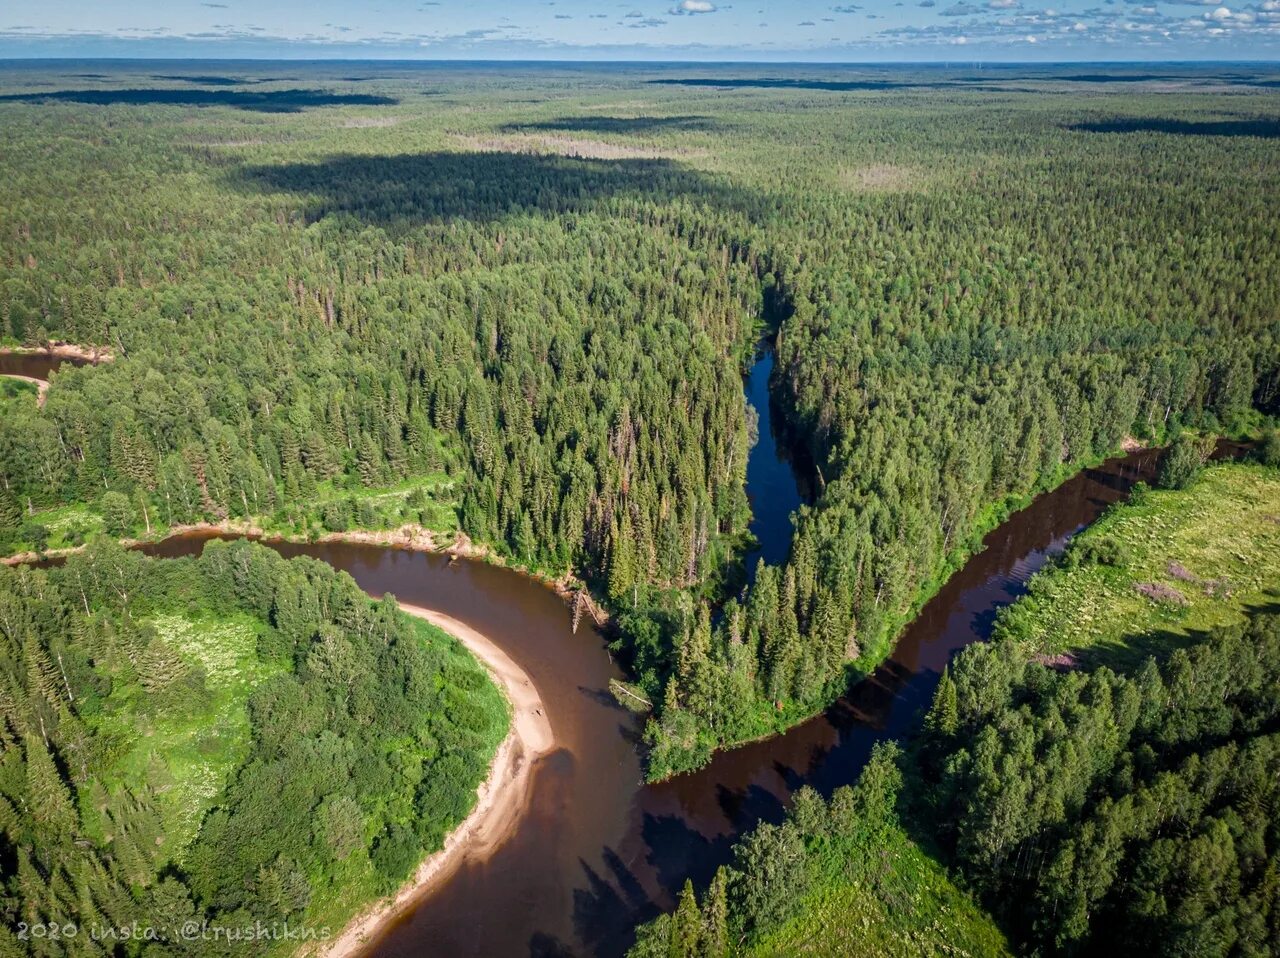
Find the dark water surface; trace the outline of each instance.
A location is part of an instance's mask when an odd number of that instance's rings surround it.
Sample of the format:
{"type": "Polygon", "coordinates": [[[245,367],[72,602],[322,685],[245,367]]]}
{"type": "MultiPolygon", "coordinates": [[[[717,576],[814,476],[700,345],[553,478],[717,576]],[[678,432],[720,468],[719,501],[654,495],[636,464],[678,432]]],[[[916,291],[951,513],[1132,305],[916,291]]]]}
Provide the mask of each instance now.
{"type": "Polygon", "coordinates": [[[0,353],[0,375],[19,375],[47,381],[51,373],[57,370],[63,363],[79,365],[79,361],[67,360],[42,353],[14,353],[8,354],[0,353]]]}
{"type": "Polygon", "coordinates": [[[78,359],[64,359],[60,356],[52,356],[44,352],[0,352],[0,375],[22,375],[36,379],[49,379],[50,373],[54,373],[61,366],[88,366],[88,360],[78,359]]]}
{"type": "Polygon", "coordinates": [[[749,581],[753,581],[758,559],[762,559],[769,565],[779,565],[787,559],[793,532],[792,514],[807,500],[809,491],[796,476],[809,471],[804,464],[791,465],[793,454],[784,437],[778,434],[769,389],[775,362],[773,349],[762,342],[744,383],[747,401],[757,414],[758,438],[747,459],[746,490],[753,510],[749,530],[758,544],[744,554],[743,562],[749,581]]]}
{"type": "MultiPolygon", "coordinates": [[[[719,755],[706,769],[659,785],[643,786],[635,744],[640,722],[614,704],[607,690],[608,679],[618,675],[598,634],[584,627],[573,634],[569,611],[552,592],[518,573],[477,563],[375,546],[344,544],[270,544],[285,555],[310,555],[348,572],[371,594],[393,593],[402,600],[440,610],[490,635],[534,679],[562,749],[542,759],[535,770],[531,808],[511,839],[485,862],[466,862],[448,882],[387,929],[370,951],[379,956],[441,956],[618,955],[627,949],[635,923],[672,904],[672,895],[688,876],[703,883],[728,856],[735,836],[762,819],[778,820],[790,791],[807,782],[825,793],[854,780],[876,741],[905,734],[932,694],[942,668],[959,648],[988,636],[997,610],[1020,595],[1028,578],[1070,537],[1153,472],[1158,454],[1146,452],[1115,459],[1083,472],[1019,512],[985,538],[985,548],[943,586],[901,638],[892,657],[829,710],[783,735],[719,755]]],[[[203,543],[189,538],[171,541],[152,551],[167,555],[197,552],[203,543]]]]}

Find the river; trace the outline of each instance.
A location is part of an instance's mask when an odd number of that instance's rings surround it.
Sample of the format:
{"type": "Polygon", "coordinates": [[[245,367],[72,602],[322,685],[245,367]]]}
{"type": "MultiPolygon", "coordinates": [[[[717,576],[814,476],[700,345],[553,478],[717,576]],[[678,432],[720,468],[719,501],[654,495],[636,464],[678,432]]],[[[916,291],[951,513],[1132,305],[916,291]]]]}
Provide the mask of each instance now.
{"type": "MultiPolygon", "coordinates": [[[[529,674],[541,693],[556,737],[564,747],[537,761],[529,810],[511,839],[485,861],[464,861],[449,880],[384,929],[369,951],[376,956],[618,956],[628,948],[635,924],[669,906],[686,877],[702,885],[729,856],[734,837],[761,820],[780,819],[789,793],[806,782],[825,793],[855,780],[875,741],[903,735],[929,701],[941,670],[958,649],[989,636],[996,612],[1021,594],[1029,577],[1076,532],[1154,471],[1157,453],[1139,452],[1087,469],[1011,517],[984,539],[984,547],[924,607],[884,664],[826,712],[778,737],[720,754],[704,769],[658,785],[643,785],[637,746],[641,721],[612,702],[607,681],[619,675],[599,634],[584,625],[574,634],[568,609],[549,589],[516,572],[476,562],[373,545],[267,543],[286,556],[311,555],[349,573],[372,596],[390,592],[403,601],[442,611],[491,637],[529,674]]],[[[790,520],[755,526],[763,554],[776,562],[779,535],[790,536],[790,520]]],[[[198,553],[206,538],[181,536],[147,549],[157,555],[198,553]]],[[[757,451],[749,475],[777,481],[777,447],[757,451]]],[[[755,502],[771,507],[803,499],[793,487],[789,497],[751,490],[755,502]]],[[[771,437],[766,402],[761,405],[762,434],[771,437]]],[[[747,395],[759,403],[752,370],[747,395]]]]}
{"type": "Polygon", "coordinates": [[[757,440],[748,455],[746,489],[753,510],[749,528],[757,543],[743,555],[743,564],[749,582],[754,580],[757,561],[761,559],[767,564],[778,565],[787,560],[793,531],[792,514],[812,498],[808,475],[814,472],[806,460],[792,463],[799,454],[781,433],[770,391],[770,382],[775,366],[774,350],[765,340],[758,345],[754,361],[744,380],[745,396],[757,419],[757,440]]]}
{"type": "Polygon", "coordinates": [[[14,353],[0,352],[0,376],[17,376],[45,381],[62,365],[71,365],[82,366],[90,363],[89,359],[59,357],[42,352],[28,353],[14,353]]]}

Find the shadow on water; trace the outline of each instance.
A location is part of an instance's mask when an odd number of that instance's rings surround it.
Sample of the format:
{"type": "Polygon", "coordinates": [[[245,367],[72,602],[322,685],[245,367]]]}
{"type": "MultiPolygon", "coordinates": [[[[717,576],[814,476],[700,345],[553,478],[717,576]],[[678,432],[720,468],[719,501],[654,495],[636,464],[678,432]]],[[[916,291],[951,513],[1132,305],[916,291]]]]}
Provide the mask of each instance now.
{"type": "Polygon", "coordinates": [[[544,933],[536,933],[530,938],[528,949],[529,958],[572,958],[574,952],[560,940],[551,935],[544,933]]]}
{"type": "Polygon", "coordinates": [[[315,198],[306,212],[314,220],[330,213],[343,213],[381,224],[405,224],[461,218],[482,221],[524,211],[559,213],[586,210],[610,198],[642,195],[651,200],[686,197],[735,208],[746,206],[751,197],[720,180],[668,160],[652,159],[601,160],[502,152],[437,152],[374,156],[339,156],[323,162],[243,167],[231,176],[244,188],[298,193],[315,198]]]}
{"type": "Polygon", "coordinates": [[[812,499],[811,491],[801,478],[813,472],[812,465],[795,451],[782,428],[785,420],[778,412],[770,389],[775,367],[775,351],[765,342],[758,347],[755,361],[747,374],[744,386],[748,403],[756,416],[756,441],[748,455],[746,488],[752,509],[749,531],[757,543],[742,556],[742,563],[747,582],[754,582],[759,559],[770,565],[780,565],[788,558],[794,528],[792,514],[812,499]]]}
{"type": "Polygon", "coordinates": [[[1067,128],[1079,132],[1102,133],[1143,133],[1150,132],[1189,136],[1224,137],[1257,137],[1267,139],[1280,138],[1280,120],[1268,118],[1192,121],[1167,118],[1121,118],[1073,124],[1067,128]]]}
{"type": "Polygon", "coordinates": [[[574,924],[579,938],[591,954],[610,956],[623,954],[621,942],[628,941],[634,924],[652,919],[660,913],[633,872],[612,848],[605,848],[602,856],[605,867],[603,872],[593,868],[585,860],[579,861],[587,884],[574,891],[574,924]]]}
{"type": "Polygon", "coordinates": [[[246,110],[270,113],[291,113],[314,107],[353,105],[366,106],[393,105],[399,101],[390,97],[370,94],[338,93],[312,89],[240,92],[231,90],[175,89],[120,89],[116,90],[65,90],[37,93],[0,95],[0,102],[69,102],[97,105],[127,104],[132,105],[225,106],[246,110]]]}

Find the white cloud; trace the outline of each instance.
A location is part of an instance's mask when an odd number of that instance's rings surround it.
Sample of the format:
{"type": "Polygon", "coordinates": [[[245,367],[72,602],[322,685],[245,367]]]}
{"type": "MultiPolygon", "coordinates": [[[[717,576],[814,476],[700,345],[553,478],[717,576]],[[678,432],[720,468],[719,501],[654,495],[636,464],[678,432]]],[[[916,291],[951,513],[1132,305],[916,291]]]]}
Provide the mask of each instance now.
{"type": "Polygon", "coordinates": [[[711,13],[716,11],[716,6],[708,0],[682,0],[669,12],[673,15],[689,15],[711,13]]]}
{"type": "Polygon", "coordinates": [[[1017,6],[1017,0],[989,0],[988,5],[991,9],[1009,9],[1017,6]]]}
{"type": "Polygon", "coordinates": [[[1204,18],[1221,22],[1232,19],[1232,13],[1230,9],[1224,6],[1220,6],[1211,12],[1204,14],[1204,18]]]}
{"type": "Polygon", "coordinates": [[[956,37],[950,41],[954,45],[966,45],[968,41],[966,36],[961,35],[956,37]]]}

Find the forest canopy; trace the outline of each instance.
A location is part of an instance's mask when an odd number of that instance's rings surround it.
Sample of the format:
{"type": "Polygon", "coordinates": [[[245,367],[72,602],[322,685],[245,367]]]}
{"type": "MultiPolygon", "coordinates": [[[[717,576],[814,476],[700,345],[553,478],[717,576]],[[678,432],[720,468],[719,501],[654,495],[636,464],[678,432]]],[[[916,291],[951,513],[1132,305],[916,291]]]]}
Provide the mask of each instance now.
{"type": "MultiPolygon", "coordinates": [[[[715,748],[775,730],[820,707],[885,654],[902,624],[1007,510],[1132,438],[1162,443],[1189,426],[1204,432],[1254,432],[1280,401],[1280,315],[1277,151],[1266,135],[1280,108],[1266,77],[1237,77],[1231,116],[1197,74],[1169,93],[1157,77],[1123,76],[1124,93],[1098,98],[1093,80],[1058,71],[975,80],[967,75],[790,77],[764,85],[734,74],[693,86],[680,74],[622,71],[578,80],[534,73],[336,78],[317,67],[314,91],[395,101],[316,102],[289,113],[175,102],[97,104],[33,94],[22,74],[7,73],[0,200],[13,227],[0,235],[0,338],[33,347],[53,338],[111,347],[114,362],[57,372],[45,406],[9,405],[0,427],[0,538],[8,552],[83,541],[88,528],[135,536],[194,521],[248,522],[299,535],[410,523],[467,535],[522,565],[559,575],[572,570],[614,611],[618,649],[654,713],[647,737],[654,777],[700,765],[715,748]],[[746,576],[736,569],[750,513],[743,485],[754,420],[743,403],[741,373],[762,334],[777,352],[772,391],[790,435],[814,463],[816,502],[801,511],[789,560],[746,576]]],[[[102,89],[158,88],[175,101],[193,84],[121,73],[102,89]]],[[[301,87],[255,76],[255,97],[301,87]]],[[[52,76],[44,90],[86,88],[52,76]]]]}
{"type": "Polygon", "coordinates": [[[1280,852],[1276,810],[1280,747],[1280,559],[1280,472],[1271,464],[1217,464],[1183,490],[1153,491],[1139,484],[1132,501],[1115,505],[1031,580],[1029,592],[998,613],[994,640],[963,648],[938,679],[931,706],[904,748],[891,741],[878,744],[855,784],[823,797],[807,785],[794,792],[785,822],[762,824],[735,845],[734,864],[703,889],[686,888],[675,911],[642,928],[632,958],[650,955],[929,954],[960,948],[969,954],[1091,955],[1116,953],[1224,956],[1280,953],[1280,915],[1275,894],[1280,852]]]}
{"type": "Polygon", "coordinates": [[[0,953],[47,956],[121,954],[108,929],[153,928],[164,940],[146,945],[148,955],[292,953],[296,943],[269,938],[214,942],[181,938],[186,921],[222,928],[309,926],[320,937],[334,936],[360,906],[394,890],[469,812],[507,723],[505,702],[483,671],[450,637],[401,613],[391,597],[374,603],[345,575],[313,559],[285,560],[259,545],[211,543],[199,559],[149,559],[104,539],[53,569],[0,568],[0,747],[0,853],[4,857],[0,953]]]}

